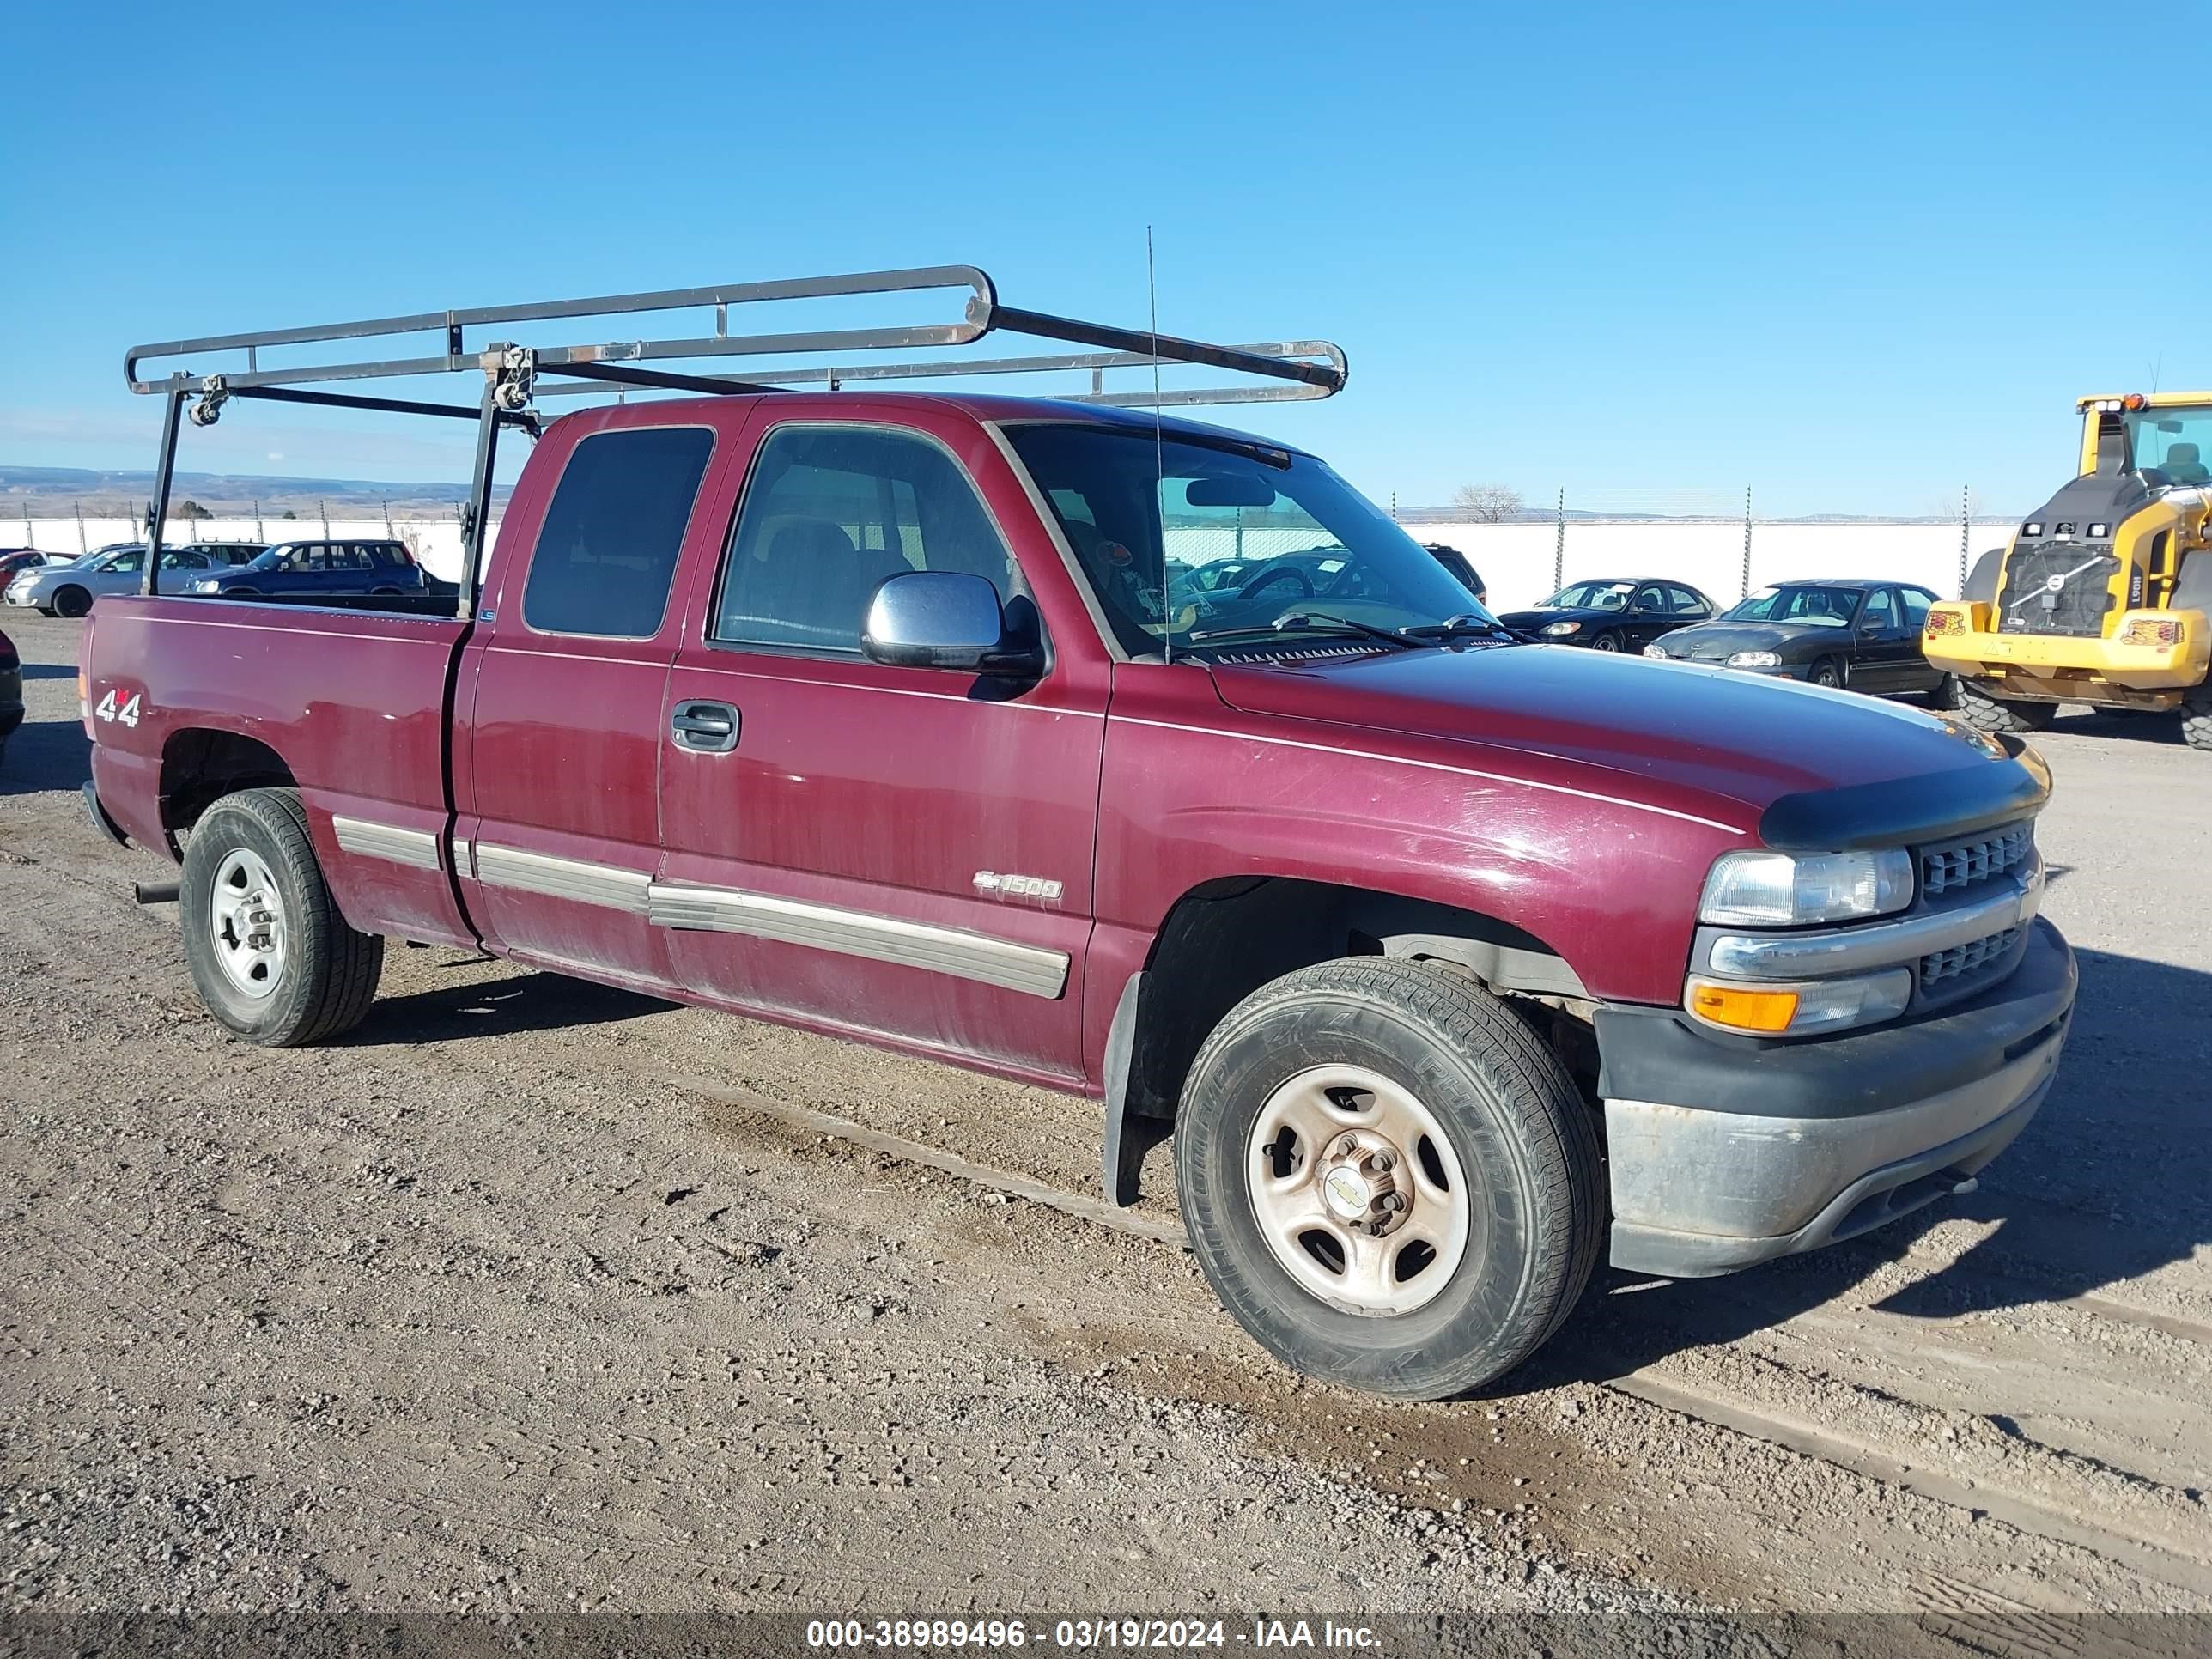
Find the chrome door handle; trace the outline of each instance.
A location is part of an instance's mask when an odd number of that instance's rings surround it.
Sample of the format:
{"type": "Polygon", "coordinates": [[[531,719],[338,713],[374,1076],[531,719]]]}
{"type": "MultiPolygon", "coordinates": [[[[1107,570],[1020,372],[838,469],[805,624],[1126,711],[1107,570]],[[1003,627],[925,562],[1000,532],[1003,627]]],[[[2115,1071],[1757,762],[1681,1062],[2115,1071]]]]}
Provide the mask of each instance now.
{"type": "Polygon", "coordinates": [[[702,753],[728,753],[738,746],[741,724],[738,712],[733,706],[718,702],[688,700],[677,703],[670,722],[674,740],[680,746],[702,753]]]}

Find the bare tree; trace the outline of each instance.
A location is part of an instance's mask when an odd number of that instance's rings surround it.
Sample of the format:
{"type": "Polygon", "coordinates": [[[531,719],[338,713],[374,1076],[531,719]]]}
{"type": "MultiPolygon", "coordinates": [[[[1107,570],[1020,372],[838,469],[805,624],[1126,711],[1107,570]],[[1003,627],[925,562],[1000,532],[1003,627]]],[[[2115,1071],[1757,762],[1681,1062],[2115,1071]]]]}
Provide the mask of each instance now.
{"type": "Polygon", "coordinates": [[[1523,499],[1520,492],[1505,486],[1495,484],[1475,484],[1459,487],[1451,499],[1455,509],[1467,514],[1471,520],[1480,523],[1499,523],[1519,516],[1523,508],[1523,499]]]}

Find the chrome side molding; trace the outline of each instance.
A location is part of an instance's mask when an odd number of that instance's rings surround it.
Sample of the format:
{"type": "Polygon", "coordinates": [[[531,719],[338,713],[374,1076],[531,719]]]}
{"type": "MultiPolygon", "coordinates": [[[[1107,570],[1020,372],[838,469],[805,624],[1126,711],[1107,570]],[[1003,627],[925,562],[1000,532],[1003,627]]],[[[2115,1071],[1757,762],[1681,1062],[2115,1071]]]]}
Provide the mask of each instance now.
{"type": "Polygon", "coordinates": [[[438,870],[441,866],[438,839],[434,834],[334,814],[331,822],[339,848],[360,856],[374,858],[416,868],[438,870]]]}
{"type": "Polygon", "coordinates": [[[1069,966],[1068,953],[1015,943],[994,937],[844,908],[781,899],[747,891],[654,884],[650,888],[648,920],[670,928],[733,933],[938,972],[1049,1000],[1059,997],[1065,987],[1069,966]]]}
{"type": "Polygon", "coordinates": [[[480,842],[473,848],[477,876],[486,885],[529,892],[642,915],[647,911],[650,876],[642,872],[524,851],[480,842]]]}

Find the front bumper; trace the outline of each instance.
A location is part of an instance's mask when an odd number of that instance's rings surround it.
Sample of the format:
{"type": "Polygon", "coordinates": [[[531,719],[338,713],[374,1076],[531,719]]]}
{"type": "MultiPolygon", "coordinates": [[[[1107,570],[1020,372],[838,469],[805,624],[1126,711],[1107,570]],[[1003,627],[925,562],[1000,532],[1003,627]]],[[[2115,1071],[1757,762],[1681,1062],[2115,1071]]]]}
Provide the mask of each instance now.
{"type": "Polygon", "coordinates": [[[2106,637],[1996,632],[1987,603],[1948,600],[1930,608],[1930,629],[1923,637],[1923,653],[1932,665],[1978,684],[1991,696],[2027,701],[2063,701],[2126,707],[2172,707],[2180,691],[2204,684],[2212,664],[2212,625],[2201,610],[2126,611],[2113,622],[2106,637]],[[2172,645],[2129,644],[2121,638],[2129,621],[2139,617],[2174,624],[2179,638],[2172,645]],[[1956,632],[1933,631],[1948,623],[1961,629],[1956,632]]]}
{"type": "Polygon", "coordinates": [[[1613,1213],[1610,1259],[1615,1267],[1669,1277],[1711,1276],[1856,1236],[1962,1186],[2019,1135],[2048,1093],[2059,1059],[2077,985],[2071,950],[2048,921],[2036,921],[2020,969],[1990,991],[1918,1019],[1812,1042],[1717,1040],[1662,1011],[1601,1009],[1598,1018],[1613,1213]]]}

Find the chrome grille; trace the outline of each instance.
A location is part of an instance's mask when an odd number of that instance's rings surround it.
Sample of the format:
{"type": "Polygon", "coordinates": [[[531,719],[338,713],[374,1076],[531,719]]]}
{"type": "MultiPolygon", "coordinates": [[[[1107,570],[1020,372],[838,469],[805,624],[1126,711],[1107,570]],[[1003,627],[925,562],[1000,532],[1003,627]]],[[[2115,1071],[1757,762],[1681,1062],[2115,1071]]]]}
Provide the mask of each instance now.
{"type": "Polygon", "coordinates": [[[2023,928],[2016,926],[1950,949],[1923,957],[1919,963],[1920,988],[1923,995],[1936,987],[1963,979],[1984,968],[2005,959],[2022,937],[2023,928]]]}
{"type": "Polygon", "coordinates": [[[1921,860],[1922,890],[1925,897],[1933,898],[2005,874],[2030,860],[2033,853],[2033,823],[2023,822],[1984,836],[1923,851],[1921,860]]]}

